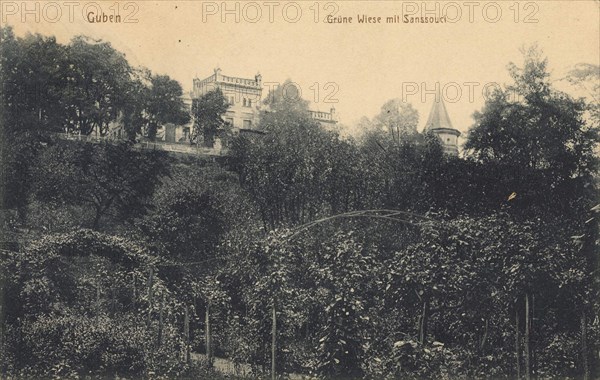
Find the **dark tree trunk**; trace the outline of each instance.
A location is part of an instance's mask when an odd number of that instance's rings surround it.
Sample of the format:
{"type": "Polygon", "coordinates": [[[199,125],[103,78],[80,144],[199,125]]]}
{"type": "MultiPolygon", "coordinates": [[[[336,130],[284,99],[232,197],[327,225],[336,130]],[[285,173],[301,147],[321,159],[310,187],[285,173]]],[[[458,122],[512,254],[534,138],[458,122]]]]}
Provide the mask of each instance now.
{"type": "Polygon", "coordinates": [[[184,328],[185,350],[185,363],[189,364],[190,362],[190,340],[189,319],[189,308],[186,304],[184,312],[184,328]]]}
{"type": "MultiPolygon", "coordinates": [[[[4,277],[2,272],[0,272],[0,357],[4,357],[4,346],[5,348],[4,341],[5,343],[4,334],[4,307],[3,307],[5,300],[4,290],[3,283],[5,277],[4,277]]],[[[1,372],[0,375],[2,375],[1,372]]]]}
{"type": "Polygon", "coordinates": [[[116,290],[113,286],[111,289],[111,316],[115,317],[114,316],[116,312],[116,306],[117,302],[116,298],[116,290]]]}
{"type": "Polygon", "coordinates": [[[133,287],[132,291],[133,291],[132,303],[132,307],[134,311],[136,310],[136,306],[137,290],[136,284],[137,280],[135,273],[133,275],[133,287]]]}
{"type": "Polygon", "coordinates": [[[98,284],[96,288],[96,303],[97,313],[99,314],[101,310],[101,291],[100,284],[98,284]]]}
{"type": "Polygon", "coordinates": [[[428,307],[428,301],[424,300],[426,301],[423,301],[422,311],[419,322],[419,343],[424,344],[426,339],[427,333],[427,329],[428,307]]]}
{"type": "Polygon", "coordinates": [[[93,230],[97,230],[99,226],[101,217],[102,215],[102,211],[100,207],[95,207],[95,214],[92,227],[93,230]]]}
{"type": "Polygon", "coordinates": [[[530,327],[530,344],[531,366],[531,376],[534,377],[536,376],[537,356],[536,343],[537,341],[535,333],[535,309],[536,311],[535,304],[535,294],[531,294],[530,317],[529,323],[530,327]]]}
{"type": "Polygon", "coordinates": [[[588,358],[587,332],[587,323],[586,316],[585,312],[582,312],[581,317],[581,350],[582,360],[583,380],[590,380],[590,372],[588,358]]]}
{"type": "Polygon", "coordinates": [[[489,321],[486,317],[485,322],[484,330],[480,345],[480,349],[481,353],[483,353],[485,348],[485,344],[487,339],[488,333],[489,321]]]}
{"type": "Polygon", "coordinates": [[[521,337],[520,336],[519,309],[516,305],[515,310],[515,351],[516,365],[517,379],[520,379],[521,375],[520,356],[520,341],[521,337]]]}
{"type": "Polygon", "coordinates": [[[525,380],[531,380],[531,361],[530,338],[530,297],[528,292],[525,297],[525,325],[524,348],[525,374],[525,380]]]}
{"type": "Polygon", "coordinates": [[[161,297],[159,309],[159,317],[158,338],[158,347],[160,348],[162,344],[163,338],[163,326],[164,322],[163,319],[164,299],[164,293],[161,293],[161,297]]]}
{"type": "Polygon", "coordinates": [[[276,359],[277,331],[277,327],[276,310],[275,301],[273,301],[272,310],[272,332],[271,363],[271,379],[274,380],[276,379],[276,359]]]}
{"type": "Polygon", "coordinates": [[[210,321],[210,302],[207,302],[205,316],[206,348],[206,354],[209,366],[212,366],[213,362],[212,349],[212,335],[210,321]]]}
{"type": "Polygon", "coordinates": [[[150,327],[151,321],[151,317],[153,305],[153,288],[152,290],[153,284],[153,268],[150,268],[149,272],[148,283],[148,301],[149,307],[147,317],[147,327],[150,327]]]}

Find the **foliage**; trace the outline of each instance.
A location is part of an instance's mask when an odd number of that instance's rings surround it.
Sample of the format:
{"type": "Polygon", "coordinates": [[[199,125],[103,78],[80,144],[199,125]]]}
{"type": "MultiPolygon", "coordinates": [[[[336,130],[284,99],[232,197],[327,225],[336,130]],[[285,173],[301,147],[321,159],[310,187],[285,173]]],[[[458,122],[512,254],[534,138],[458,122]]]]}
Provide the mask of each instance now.
{"type": "Polygon", "coordinates": [[[57,95],[53,92],[42,94],[41,89],[49,88],[57,82],[56,67],[52,67],[47,63],[61,57],[64,52],[56,43],[55,38],[44,38],[40,36],[29,36],[25,39],[17,39],[10,27],[1,27],[0,32],[0,76],[1,80],[0,107],[0,137],[3,142],[10,141],[10,144],[4,143],[0,144],[0,203],[2,207],[18,209],[21,217],[24,218],[30,181],[30,165],[35,159],[45,140],[39,131],[41,127],[53,127],[60,116],[61,111],[53,108],[51,103],[56,100],[57,95]],[[38,60],[45,60],[47,65],[40,65],[38,60]]]}
{"type": "Polygon", "coordinates": [[[385,136],[398,144],[414,136],[417,132],[417,126],[419,118],[418,112],[408,103],[404,103],[399,99],[391,99],[382,106],[379,114],[374,117],[372,121],[366,119],[362,121],[362,125],[363,133],[367,136],[375,134],[376,135],[385,136]]]}
{"type": "Polygon", "coordinates": [[[223,120],[223,117],[229,107],[229,103],[223,94],[220,88],[208,92],[199,98],[193,100],[192,107],[192,112],[194,119],[194,127],[191,138],[193,142],[202,136],[205,146],[213,147],[215,137],[225,137],[232,126],[223,120]]]}
{"type": "Polygon", "coordinates": [[[94,375],[99,376],[140,376],[152,373],[176,376],[186,369],[177,359],[178,348],[182,345],[179,329],[175,324],[176,316],[181,314],[181,305],[158,276],[149,283],[148,270],[156,271],[158,262],[144,248],[129,241],[85,230],[62,235],[49,235],[31,245],[26,251],[4,263],[17,269],[10,275],[7,286],[18,291],[9,293],[5,317],[10,328],[8,358],[3,364],[20,370],[23,376],[46,376],[65,377],[94,375]],[[157,316],[159,306],[165,316],[161,344],[157,343],[157,316]],[[157,306],[148,296],[150,285],[153,293],[162,295],[167,301],[157,306]]]}
{"type": "Polygon", "coordinates": [[[100,135],[104,135],[108,131],[110,123],[117,120],[122,102],[130,81],[131,69],[124,55],[115,50],[110,43],[90,40],[82,35],[73,39],[67,50],[66,72],[59,83],[63,85],[60,102],[65,106],[65,120],[62,124],[67,131],[77,131],[86,136],[94,131],[100,135]]]}
{"type": "Polygon", "coordinates": [[[586,63],[578,64],[570,71],[565,79],[577,87],[582,88],[585,92],[585,97],[588,98],[587,105],[590,112],[590,118],[595,123],[596,127],[600,126],[600,66],[586,63]]]}
{"type": "MultiPolygon", "coordinates": [[[[377,223],[358,235],[354,232],[331,234],[326,227],[314,234],[298,236],[285,231],[275,232],[262,242],[242,245],[221,276],[223,289],[235,303],[229,314],[241,327],[229,332],[245,331],[244,338],[228,337],[247,349],[235,353],[244,362],[267,363],[268,357],[266,344],[270,339],[270,309],[276,301],[278,324],[278,356],[290,369],[305,368],[325,378],[384,377],[482,378],[491,374],[498,376],[514,376],[513,353],[514,348],[515,312],[521,313],[525,293],[535,294],[537,350],[543,351],[556,345],[552,337],[564,331],[578,332],[578,316],[566,313],[564,308],[578,308],[582,299],[587,298],[591,279],[589,268],[575,247],[568,242],[568,232],[557,220],[540,228],[538,223],[519,223],[504,213],[483,218],[459,218],[448,221],[438,220],[422,224],[417,234],[407,230],[395,236],[404,242],[403,247],[391,255],[369,238],[382,225],[377,223]]],[[[547,355],[538,357],[537,369],[568,368],[569,361],[577,362],[576,353],[565,354],[564,366],[556,366],[547,355]]]]}
{"type": "Polygon", "coordinates": [[[157,190],[150,203],[154,205],[151,211],[138,221],[138,225],[145,236],[152,242],[161,245],[170,258],[181,262],[207,260],[214,257],[217,246],[228,232],[237,228],[248,228],[248,221],[253,220],[254,212],[245,193],[238,186],[235,176],[216,167],[190,167],[178,165],[173,167],[169,176],[157,190]]]}
{"type": "Polygon", "coordinates": [[[289,80],[273,91],[265,101],[269,108],[262,113],[258,128],[265,135],[249,136],[240,135],[232,144],[232,168],[239,174],[241,186],[247,190],[258,206],[264,225],[269,228],[305,222],[331,212],[348,211],[366,195],[357,188],[361,183],[362,167],[356,164],[358,153],[356,146],[350,141],[344,140],[334,132],[326,130],[310,117],[306,101],[286,94],[284,88],[295,88],[289,80]]]}
{"type": "Polygon", "coordinates": [[[286,79],[283,84],[277,86],[271,90],[263,102],[267,109],[266,112],[273,115],[271,117],[271,124],[277,123],[278,115],[285,117],[291,115],[308,116],[308,106],[309,102],[301,97],[301,91],[297,84],[290,79],[286,79]]]}
{"type": "Polygon", "coordinates": [[[154,142],[158,129],[170,124],[183,125],[189,122],[190,115],[182,99],[183,91],[180,84],[165,75],[153,75],[147,70],[140,70],[135,73],[130,83],[126,96],[124,109],[120,119],[128,136],[132,140],[139,134],[154,142]]]}
{"type": "Polygon", "coordinates": [[[158,127],[170,123],[178,125],[186,124],[190,120],[190,116],[185,110],[185,106],[181,97],[183,93],[181,86],[177,81],[171,79],[165,75],[151,76],[151,87],[148,101],[147,110],[149,117],[148,129],[147,134],[150,139],[154,138],[158,127]]]}
{"type": "Polygon", "coordinates": [[[546,68],[547,62],[535,46],[524,53],[525,57],[524,67],[520,68],[512,63],[508,68],[515,83],[505,92],[497,91],[486,104],[482,113],[475,113],[475,127],[470,130],[468,140],[465,148],[472,151],[473,156],[480,160],[510,163],[522,170],[530,169],[547,170],[559,181],[574,177],[584,177],[596,169],[597,161],[594,154],[594,148],[599,141],[597,128],[587,125],[582,117],[586,107],[584,103],[552,88],[546,68]],[[509,92],[518,95],[516,100],[510,99],[509,92]]]}
{"type": "Polygon", "coordinates": [[[100,227],[101,219],[110,212],[121,219],[125,220],[143,213],[147,199],[152,193],[166,169],[163,162],[163,155],[158,152],[141,152],[134,150],[128,143],[114,144],[104,143],[92,144],[64,141],[60,141],[46,149],[39,157],[35,170],[34,194],[37,199],[89,207],[93,216],[91,226],[96,229],[100,227]]]}
{"type": "Polygon", "coordinates": [[[131,68],[124,55],[113,48],[110,43],[79,36],[66,45],[58,43],[54,37],[45,37],[38,34],[17,38],[9,25],[0,29],[1,124],[0,138],[11,143],[0,146],[1,169],[3,189],[1,195],[3,207],[18,209],[23,221],[31,187],[33,167],[39,153],[49,141],[48,133],[65,132],[77,134],[104,136],[113,131],[122,123],[130,139],[143,132],[151,138],[155,136],[157,128],[168,123],[185,124],[190,118],[181,99],[181,86],[167,76],[153,75],[146,69],[136,70],[131,68]]]}

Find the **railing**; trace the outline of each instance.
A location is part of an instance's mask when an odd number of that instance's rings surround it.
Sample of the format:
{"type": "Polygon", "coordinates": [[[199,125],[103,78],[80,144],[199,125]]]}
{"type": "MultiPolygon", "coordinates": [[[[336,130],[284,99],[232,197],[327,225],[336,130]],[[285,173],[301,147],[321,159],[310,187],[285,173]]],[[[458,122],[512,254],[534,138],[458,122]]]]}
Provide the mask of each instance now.
{"type": "Polygon", "coordinates": [[[67,140],[96,142],[103,141],[116,141],[117,139],[111,136],[99,136],[94,134],[86,135],[77,134],[63,133],[54,133],[53,135],[61,139],[67,140]]]}
{"type": "MultiPolygon", "coordinates": [[[[184,143],[176,143],[157,141],[155,142],[145,141],[134,143],[134,148],[141,149],[161,150],[169,152],[202,156],[224,156],[228,153],[227,149],[220,147],[205,147],[197,145],[192,145],[188,142],[184,143]]],[[[122,140],[113,137],[105,136],[86,135],[62,133],[55,133],[54,135],[59,138],[64,140],[93,142],[117,142],[122,140]]]]}
{"type": "Polygon", "coordinates": [[[164,150],[164,151],[176,153],[191,154],[202,156],[221,156],[226,155],[227,151],[226,149],[214,147],[205,147],[197,145],[192,145],[188,143],[180,143],[158,142],[151,142],[148,141],[135,144],[135,146],[144,149],[164,150]]]}
{"type": "Polygon", "coordinates": [[[209,77],[202,80],[196,79],[194,79],[194,82],[199,86],[201,86],[205,84],[215,82],[216,80],[216,74],[215,76],[214,74],[209,77]]]}
{"type": "Polygon", "coordinates": [[[331,113],[316,111],[309,111],[313,119],[322,120],[333,120],[332,114],[331,113]]]}
{"type": "Polygon", "coordinates": [[[236,77],[231,77],[222,75],[222,81],[225,82],[239,84],[251,86],[256,87],[258,87],[258,83],[254,80],[236,77]]]}

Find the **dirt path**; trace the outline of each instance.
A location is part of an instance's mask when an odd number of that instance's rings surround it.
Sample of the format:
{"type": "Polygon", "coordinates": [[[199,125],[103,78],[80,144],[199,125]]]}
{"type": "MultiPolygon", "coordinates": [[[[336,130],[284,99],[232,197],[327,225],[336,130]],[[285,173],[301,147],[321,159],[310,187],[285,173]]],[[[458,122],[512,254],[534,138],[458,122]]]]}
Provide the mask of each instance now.
{"type": "MultiPolygon", "coordinates": [[[[236,366],[233,362],[228,359],[224,358],[215,357],[213,365],[215,369],[222,373],[226,374],[230,374],[238,376],[249,376],[251,373],[251,366],[248,364],[240,364],[236,366]]],[[[312,379],[308,376],[299,374],[292,373],[287,375],[290,380],[307,380],[312,379]]],[[[206,359],[206,355],[197,353],[192,353],[192,360],[205,361],[206,359]]]]}

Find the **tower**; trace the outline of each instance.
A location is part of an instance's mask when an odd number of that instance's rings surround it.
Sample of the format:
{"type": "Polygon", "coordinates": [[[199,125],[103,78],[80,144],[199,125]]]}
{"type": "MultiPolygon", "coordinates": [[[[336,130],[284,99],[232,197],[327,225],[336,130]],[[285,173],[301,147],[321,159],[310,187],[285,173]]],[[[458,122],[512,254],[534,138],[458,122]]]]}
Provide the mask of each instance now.
{"type": "Polygon", "coordinates": [[[430,131],[440,138],[444,151],[447,154],[457,156],[458,154],[458,138],[461,133],[453,127],[449,117],[444,103],[442,97],[437,97],[432,106],[424,131],[429,132],[430,131]]]}

